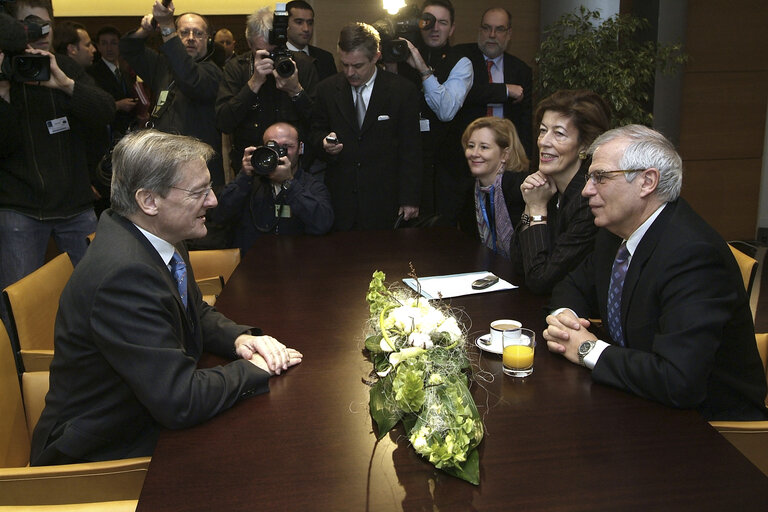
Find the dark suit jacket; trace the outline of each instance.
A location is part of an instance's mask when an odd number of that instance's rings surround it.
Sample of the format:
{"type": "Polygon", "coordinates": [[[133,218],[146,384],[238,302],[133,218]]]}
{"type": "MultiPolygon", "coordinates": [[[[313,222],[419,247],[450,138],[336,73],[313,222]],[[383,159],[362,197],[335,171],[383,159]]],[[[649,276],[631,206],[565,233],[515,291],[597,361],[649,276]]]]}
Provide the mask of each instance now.
{"type": "MultiPolygon", "coordinates": [[[[595,380],[674,407],[696,408],[708,419],[744,420],[749,419],[768,419],[763,403],[766,395],[766,383],[756,346],[749,304],[738,267],[729,249],[720,236],[697,215],[683,199],[668,204],[646,233],[632,257],[623,289],[621,321],[626,347],[610,346],[603,351],[592,373],[595,380]]],[[[612,265],[621,240],[606,230],[600,230],[596,239],[594,253],[553,290],[552,307],[570,307],[581,317],[599,317],[607,321],[607,297],[612,265]]]]}
{"type": "Polygon", "coordinates": [[[532,156],[533,145],[532,130],[532,95],[533,89],[531,68],[520,59],[508,53],[504,52],[504,84],[489,83],[487,68],[483,54],[476,43],[467,43],[454,47],[472,60],[474,75],[473,85],[470,90],[458,115],[465,127],[475,119],[486,116],[488,104],[499,103],[504,104],[504,117],[511,120],[515,126],[522,144],[529,158],[532,156]],[[514,103],[507,96],[506,87],[507,83],[523,86],[524,94],[522,102],[514,103]]]}
{"type": "Polygon", "coordinates": [[[587,199],[580,195],[585,183],[584,165],[567,186],[558,204],[558,193],[551,199],[547,206],[547,223],[533,225],[523,230],[518,229],[513,237],[510,254],[518,269],[524,273],[526,285],[536,294],[549,294],[554,286],[569,272],[575,268],[593,249],[597,228],[594,224],[594,217],[590,211],[587,199]]]}
{"type": "Polygon", "coordinates": [[[267,391],[269,375],[242,358],[224,366],[197,370],[197,362],[203,350],[234,359],[234,339],[249,328],[230,321],[203,302],[185,250],[180,251],[187,262],[189,313],[185,310],[171,273],[149,241],[126,219],[108,210],[102,214],[96,236],[62,293],[55,329],[55,353],[50,372],[50,387],[44,410],[34,432],[31,456],[32,465],[45,465],[77,460],[91,461],[152,455],[160,428],[186,428],[202,422],[231,406],[243,396],[267,391]]]}
{"type": "Polygon", "coordinates": [[[343,74],[338,74],[321,82],[318,86],[315,117],[313,124],[312,142],[323,155],[322,140],[329,132],[335,132],[344,147],[340,154],[329,158],[325,179],[331,195],[335,218],[334,230],[364,229],[389,229],[393,227],[400,206],[419,206],[422,167],[419,128],[419,95],[414,85],[402,77],[379,69],[361,130],[357,124],[351,88],[343,74]]]}
{"type": "Polygon", "coordinates": [[[309,56],[315,58],[315,66],[321,81],[337,73],[336,63],[333,54],[323,49],[310,45],[308,46],[309,56]]]}
{"type": "MultiPolygon", "coordinates": [[[[119,82],[114,74],[100,57],[87,69],[88,73],[92,76],[99,87],[110,94],[116,101],[128,98],[136,98],[133,86],[135,78],[128,77],[123,73],[119,82]]],[[[117,139],[127,132],[128,128],[134,119],[133,113],[117,110],[116,109],[115,118],[112,124],[112,130],[113,138],[117,139]]]]}

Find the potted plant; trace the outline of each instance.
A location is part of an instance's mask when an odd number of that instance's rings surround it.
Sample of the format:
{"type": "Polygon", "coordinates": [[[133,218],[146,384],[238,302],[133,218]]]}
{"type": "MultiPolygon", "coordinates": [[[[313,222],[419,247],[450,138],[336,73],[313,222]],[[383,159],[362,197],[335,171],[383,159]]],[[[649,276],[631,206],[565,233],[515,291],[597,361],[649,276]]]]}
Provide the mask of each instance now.
{"type": "Polygon", "coordinates": [[[651,125],[652,115],[649,109],[656,69],[670,73],[687,60],[679,44],[669,45],[643,40],[638,36],[650,26],[646,19],[627,14],[615,15],[601,22],[599,12],[590,10],[582,6],[578,13],[566,13],[544,30],[544,39],[535,60],[538,65],[537,90],[540,99],[560,89],[589,89],[601,95],[613,108],[613,126],[619,126],[632,123],[651,125]]]}

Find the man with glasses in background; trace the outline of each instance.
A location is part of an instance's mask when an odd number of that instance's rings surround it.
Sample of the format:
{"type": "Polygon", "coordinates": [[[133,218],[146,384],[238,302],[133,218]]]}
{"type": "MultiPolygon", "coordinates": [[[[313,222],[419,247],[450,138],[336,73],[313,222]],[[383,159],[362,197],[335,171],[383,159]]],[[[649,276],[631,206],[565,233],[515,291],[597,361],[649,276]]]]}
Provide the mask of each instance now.
{"type": "Polygon", "coordinates": [[[593,157],[582,195],[587,198],[598,230],[593,253],[554,288],[550,304],[556,310],[547,317],[548,328],[543,332],[549,350],[591,370],[593,380],[672,407],[697,409],[707,420],[768,420],[765,404],[766,382],[756,344],[750,307],[737,263],[724,240],[679,196],[682,185],[682,160],[670,142],[661,134],[645,126],[631,125],[606,132],[595,140],[588,152],[593,157]],[[588,318],[602,318],[603,326],[602,339],[594,332],[588,318]]]}
{"type": "Polygon", "coordinates": [[[157,102],[150,116],[150,126],[164,132],[193,136],[213,147],[216,153],[208,164],[214,187],[222,186],[225,182],[221,146],[221,134],[216,128],[214,107],[222,71],[212,58],[213,46],[210,23],[201,15],[196,13],[183,13],[174,21],[174,5],[171,1],[167,7],[156,0],[151,13],[144,16],[139,29],[128,33],[120,41],[120,53],[135,71],[148,83],[149,87],[157,97],[157,102]],[[159,48],[159,53],[145,44],[150,35],[159,30],[163,41],[159,48]]]}
{"type": "Polygon", "coordinates": [[[473,84],[458,115],[465,127],[477,117],[492,116],[503,117],[512,121],[516,128],[522,144],[529,158],[532,154],[532,69],[520,59],[504,51],[511,37],[511,14],[505,8],[497,7],[484,11],[479,28],[477,44],[471,43],[455,46],[472,60],[474,73],[473,84]]]}

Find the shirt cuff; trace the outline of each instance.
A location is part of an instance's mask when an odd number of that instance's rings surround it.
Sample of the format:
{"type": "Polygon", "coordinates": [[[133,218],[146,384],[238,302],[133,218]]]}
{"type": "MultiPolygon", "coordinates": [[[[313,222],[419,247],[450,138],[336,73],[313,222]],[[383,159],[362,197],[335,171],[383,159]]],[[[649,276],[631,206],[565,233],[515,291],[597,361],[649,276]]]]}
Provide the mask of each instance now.
{"type": "Polygon", "coordinates": [[[583,360],[585,365],[588,369],[593,370],[602,352],[610,345],[602,340],[596,340],[595,345],[591,351],[585,356],[583,360]]]}

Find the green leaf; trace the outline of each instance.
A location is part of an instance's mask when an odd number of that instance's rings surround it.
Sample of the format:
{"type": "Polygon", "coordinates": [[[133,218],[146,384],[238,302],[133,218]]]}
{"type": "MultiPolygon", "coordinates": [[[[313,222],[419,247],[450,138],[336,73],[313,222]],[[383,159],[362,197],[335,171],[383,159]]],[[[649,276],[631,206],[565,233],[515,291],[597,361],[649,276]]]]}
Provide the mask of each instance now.
{"type": "Polygon", "coordinates": [[[384,337],[380,334],[376,334],[366,338],[365,343],[365,348],[374,354],[381,353],[383,352],[380,345],[381,341],[384,337]]]}
{"type": "Polygon", "coordinates": [[[393,403],[387,399],[385,391],[388,386],[386,382],[392,378],[389,376],[376,382],[370,389],[370,395],[369,406],[371,415],[376,423],[378,432],[377,437],[379,439],[383,438],[400,420],[402,416],[402,411],[395,407],[393,403]]]}
{"type": "Polygon", "coordinates": [[[479,485],[479,455],[477,447],[469,452],[466,462],[459,467],[450,467],[442,468],[443,471],[452,476],[459,478],[475,485],[479,485]]]}

